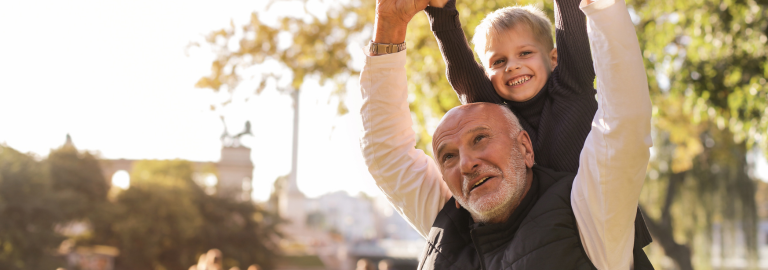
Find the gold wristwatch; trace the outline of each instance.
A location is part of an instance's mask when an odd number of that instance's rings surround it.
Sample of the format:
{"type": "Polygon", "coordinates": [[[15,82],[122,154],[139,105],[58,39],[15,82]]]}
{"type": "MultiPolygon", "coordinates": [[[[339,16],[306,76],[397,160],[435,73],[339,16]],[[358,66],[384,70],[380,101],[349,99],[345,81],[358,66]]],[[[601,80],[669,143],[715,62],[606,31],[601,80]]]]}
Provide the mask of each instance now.
{"type": "Polygon", "coordinates": [[[383,43],[375,43],[372,41],[370,41],[369,46],[369,53],[372,55],[380,55],[400,52],[406,49],[406,43],[404,42],[399,44],[383,43]]]}

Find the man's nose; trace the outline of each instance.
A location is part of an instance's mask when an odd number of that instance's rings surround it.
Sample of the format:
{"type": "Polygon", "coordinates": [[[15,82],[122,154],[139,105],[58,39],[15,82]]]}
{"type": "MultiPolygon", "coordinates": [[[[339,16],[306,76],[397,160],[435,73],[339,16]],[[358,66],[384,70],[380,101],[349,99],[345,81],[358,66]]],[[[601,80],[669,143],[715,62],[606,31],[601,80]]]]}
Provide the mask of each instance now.
{"type": "Polygon", "coordinates": [[[480,164],[480,159],[479,159],[472,154],[471,153],[467,153],[465,154],[461,154],[460,157],[460,165],[461,173],[464,174],[470,174],[475,172],[479,166],[480,164]]]}

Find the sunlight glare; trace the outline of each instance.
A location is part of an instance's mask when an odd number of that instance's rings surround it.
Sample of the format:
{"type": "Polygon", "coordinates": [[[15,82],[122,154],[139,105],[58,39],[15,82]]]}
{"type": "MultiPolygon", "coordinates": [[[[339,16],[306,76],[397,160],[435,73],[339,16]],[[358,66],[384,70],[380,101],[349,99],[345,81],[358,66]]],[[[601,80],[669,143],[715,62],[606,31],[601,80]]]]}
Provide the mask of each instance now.
{"type": "Polygon", "coordinates": [[[130,176],[128,172],[124,170],[119,170],[114,174],[112,178],[112,185],[120,188],[124,190],[129,188],[130,186],[130,176]]]}

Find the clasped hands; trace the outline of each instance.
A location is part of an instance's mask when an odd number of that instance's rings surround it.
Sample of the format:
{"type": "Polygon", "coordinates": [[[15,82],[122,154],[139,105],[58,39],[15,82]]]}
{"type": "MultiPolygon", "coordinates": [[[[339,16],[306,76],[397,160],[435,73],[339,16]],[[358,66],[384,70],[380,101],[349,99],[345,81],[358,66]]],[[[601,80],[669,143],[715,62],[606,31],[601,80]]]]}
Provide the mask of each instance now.
{"type": "Polygon", "coordinates": [[[427,6],[442,7],[450,0],[376,0],[376,12],[374,28],[373,42],[378,43],[387,43],[398,44],[405,42],[405,36],[408,23],[418,12],[424,10],[427,6]]]}

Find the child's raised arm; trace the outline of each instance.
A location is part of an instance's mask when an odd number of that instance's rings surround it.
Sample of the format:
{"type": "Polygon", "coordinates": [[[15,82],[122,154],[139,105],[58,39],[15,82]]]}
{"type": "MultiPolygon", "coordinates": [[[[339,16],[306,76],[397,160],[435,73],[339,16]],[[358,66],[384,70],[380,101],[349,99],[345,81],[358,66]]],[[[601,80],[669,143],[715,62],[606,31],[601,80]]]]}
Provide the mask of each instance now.
{"type": "MultiPolygon", "coordinates": [[[[558,54],[558,66],[552,74],[554,81],[562,87],[554,87],[555,91],[565,91],[561,94],[594,94],[593,82],[595,75],[586,26],[586,18],[583,12],[579,8],[580,0],[555,0],[555,25],[556,43],[558,54]]],[[[593,1],[587,0],[588,3],[593,1]]]]}
{"type": "Polygon", "coordinates": [[[452,87],[457,94],[462,104],[477,102],[483,102],[502,103],[503,101],[496,92],[491,82],[486,76],[483,68],[477,62],[464,34],[459,19],[458,12],[455,7],[455,0],[449,0],[443,8],[427,7],[425,10],[429,18],[432,30],[437,40],[441,52],[446,65],[446,72],[447,78],[452,87]]]}

